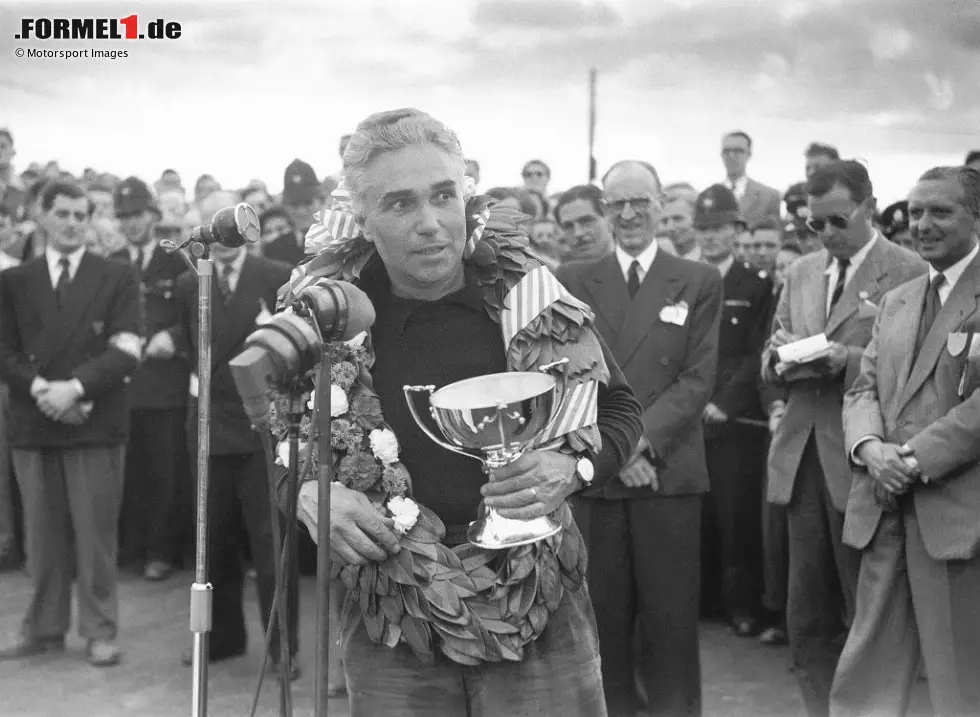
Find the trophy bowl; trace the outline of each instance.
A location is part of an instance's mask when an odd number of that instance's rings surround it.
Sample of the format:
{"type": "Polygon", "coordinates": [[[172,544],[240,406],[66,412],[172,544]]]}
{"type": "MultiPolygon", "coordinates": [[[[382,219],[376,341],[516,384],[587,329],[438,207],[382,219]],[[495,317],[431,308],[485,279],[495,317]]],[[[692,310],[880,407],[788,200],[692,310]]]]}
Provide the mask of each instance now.
{"type": "MultiPolygon", "coordinates": [[[[404,392],[412,415],[427,436],[442,447],[481,461],[488,469],[499,468],[516,460],[537,440],[551,429],[558,417],[567,382],[562,371],[560,379],[546,373],[564,365],[567,359],[540,368],[540,372],[510,372],[486,375],[458,381],[436,390],[434,386],[404,386],[404,392]],[[414,402],[414,393],[429,394],[430,413],[445,441],[436,436],[423,421],[414,402]]],[[[561,526],[547,516],[526,520],[507,519],[488,507],[485,517],[471,523],[467,535],[469,542],[485,549],[504,549],[536,542],[556,534],[561,526]]]]}

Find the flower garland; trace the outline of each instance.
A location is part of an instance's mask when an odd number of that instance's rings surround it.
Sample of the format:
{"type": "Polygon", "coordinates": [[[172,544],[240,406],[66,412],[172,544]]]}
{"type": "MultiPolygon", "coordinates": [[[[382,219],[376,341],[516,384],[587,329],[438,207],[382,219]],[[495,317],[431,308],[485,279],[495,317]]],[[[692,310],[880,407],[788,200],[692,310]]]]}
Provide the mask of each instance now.
{"type": "MultiPolygon", "coordinates": [[[[372,641],[392,647],[406,643],[423,661],[432,662],[438,653],[464,665],[522,660],[524,646],[539,636],[567,590],[577,591],[585,578],[586,547],[566,504],[552,515],[564,528],[551,538],[507,550],[490,551],[466,544],[451,549],[441,543],[446,528],[435,514],[410,499],[412,478],[400,461],[397,437],[384,421],[380,400],[374,390],[370,371],[375,359],[369,331],[350,341],[326,346],[331,365],[331,450],[336,479],[346,487],[366,493],[378,510],[392,519],[403,549],[382,563],[343,567],[339,572],[348,591],[343,621],[349,628],[353,620],[362,619],[372,641]]],[[[490,317],[499,323],[510,291],[542,262],[530,249],[517,213],[490,211],[486,197],[475,197],[466,203],[468,243],[463,257],[474,271],[490,317]]],[[[529,370],[566,357],[569,382],[609,380],[597,338],[590,328],[592,316],[587,306],[566,295],[550,304],[512,339],[506,351],[510,370],[529,370]]],[[[356,282],[375,250],[355,229],[350,217],[334,211],[311,229],[306,243],[315,247],[316,255],[300,266],[280,292],[279,306],[287,305],[301,288],[323,277],[356,282]]],[[[305,461],[300,465],[301,481],[317,475],[315,413],[304,416],[300,431],[305,461]]],[[[286,444],[288,396],[273,393],[271,415],[280,466],[289,461],[286,444]]],[[[601,439],[593,423],[570,430],[561,438],[575,450],[599,450],[601,439]]],[[[311,371],[309,409],[313,412],[315,389],[311,371]]]]}

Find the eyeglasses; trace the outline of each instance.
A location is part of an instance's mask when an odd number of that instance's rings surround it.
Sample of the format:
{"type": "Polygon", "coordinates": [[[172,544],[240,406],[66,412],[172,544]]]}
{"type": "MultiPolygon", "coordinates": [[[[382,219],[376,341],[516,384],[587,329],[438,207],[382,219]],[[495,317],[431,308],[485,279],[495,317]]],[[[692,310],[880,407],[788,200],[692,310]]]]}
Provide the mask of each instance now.
{"type": "Polygon", "coordinates": [[[722,155],[737,154],[745,154],[749,151],[744,148],[736,147],[734,148],[722,148],[722,155]]]}
{"type": "Polygon", "coordinates": [[[603,200],[602,204],[606,210],[616,214],[622,214],[628,205],[632,208],[634,212],[641,214],[647,213],[653,204],[653,200],[647,197],[636,197],[634,198],[607,200],[603,200]]]}
{"type": "Polygon", "coordinates": [[[841,231],[847,230],[853,221],[854,217],[862,205],[858,205],[850,214],[846,216],[839,214],[832,214],[826,217],[816,218],[808,218],[805,223],[808,228],[815,233],[820,234],[826,229],[828,224],[841,231]]]}
{"type": "Polygon", "coordinates": [[[541,170],[531,170],[523,172],[523,178],[534,177],[542,177],[547,176],[545,172],[541,170]]]}

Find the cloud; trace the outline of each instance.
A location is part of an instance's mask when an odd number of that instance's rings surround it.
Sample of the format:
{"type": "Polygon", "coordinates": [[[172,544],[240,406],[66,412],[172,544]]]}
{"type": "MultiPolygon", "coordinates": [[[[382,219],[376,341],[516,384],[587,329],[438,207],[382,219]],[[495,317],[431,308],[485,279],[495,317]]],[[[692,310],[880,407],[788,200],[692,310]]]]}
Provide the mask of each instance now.
{"type": "Polygon", "coordinates": [[[621,19],[615,9],[603,2],[585,2],[577,0],[479,0],[474,11],[474,24],[483,32],[493,32],[513,28],[546,30],[550,31],[579,30],[596,27],[607,27],[617,25],[621,19]]]}

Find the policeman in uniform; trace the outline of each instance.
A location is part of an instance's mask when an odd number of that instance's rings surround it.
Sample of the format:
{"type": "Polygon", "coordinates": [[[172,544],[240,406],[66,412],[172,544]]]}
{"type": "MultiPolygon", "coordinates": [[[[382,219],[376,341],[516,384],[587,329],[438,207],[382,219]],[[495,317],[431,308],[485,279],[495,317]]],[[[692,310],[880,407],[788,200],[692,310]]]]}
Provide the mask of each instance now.
{"type": "Polygon", "coordinates": [[[703,603],[708,614],[720,612],[730,621],[739,636],[750,637],[758,632],[761,588],[761,516],[763,472],[767,427],[759,393],[760,360],[772,313],[773,285],[767,274],[735,260],[734,249],[737,234],[744,230],[745,222],[734,194],[724,185],[713,185],[700,194],[696,202],[694,226],[704,262],[715,266],[723,276],[724,300],[720,327],[717,378],[714,394],[704,413],[706,458],[712,487],[705,497],[702,548],[703,603]]]}
{"type": "Polygon", "coordinates": [[[299,159],[296,159],[287,166],[284,175],[284,186],[282,196],[282,204],[287,210],[291,216],[299,237],[299,246],[303,247],[303,241],[307,232],[312,224],[314,214],[322,208],[323,203],[320,183],[314,170],[311,165],[299,159]]]}
{"type": "Polygon", "coordinates": [[[887,207],[881,213],[882,232],[888,240],[914,252],[916,251],[915,243],[910,234],[908,200],[901,200],[887,207]]]}
{"type": "Polygon", "coordinates": [[[147,185],[136,177],[130,177],[119,184],[114,194],[115,213],[129,244],[111,257],[134,267],[140,279],[140,303],[143,319],[143,360],[129,387],[131,428],[126,460],[126,473],[120,522],[120,565],[141,563],[145,579],[156,581],[166,579],[180,559],[178,526],[173,519],[177,489],[178,469],[176,459],[183,436],[181,425],[187,413],[190,366],[185,356],[178,355],[171,333],[179,324],[180,319],[176,297],[176,279],[189,268],[179,253],[169,253],[159,246],[156,232],[161,213],[147,185]]]}

